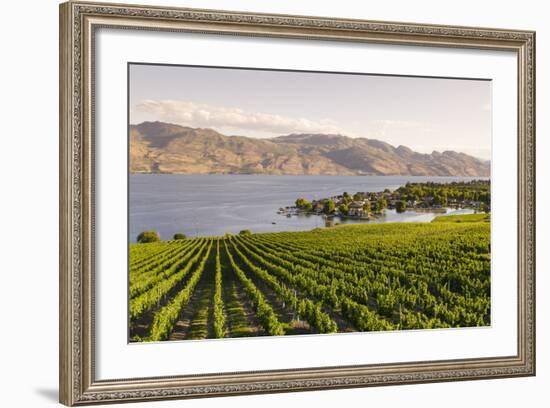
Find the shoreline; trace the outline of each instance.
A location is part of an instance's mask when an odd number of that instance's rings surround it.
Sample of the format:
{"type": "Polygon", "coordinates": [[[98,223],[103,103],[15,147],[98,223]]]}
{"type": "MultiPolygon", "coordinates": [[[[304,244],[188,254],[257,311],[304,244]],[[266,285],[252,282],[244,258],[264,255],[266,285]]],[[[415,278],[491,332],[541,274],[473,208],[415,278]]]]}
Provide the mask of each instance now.
{"type": "Polygon", "coordinates": [[[238,175],[233,178],[222,175],[185,176],[161,174],[168,177],[151,177],[141,174],[131,178],[129,201],[130,213],[128,242],[135,242],[135,238],[140,232],[156,228],[163,238],[170,238],[176,233],[183,233],[189,237],[210,236],[220,236],[227,232],[236,233],[246,228],[255,233],[264,233],[284,231],[307,231],[317,228],[330,227],[334,224],[429,222],[436,216],[458,211],[473,213],[473,209],[458,210],[451,202],[445,209],[431,207],[425,208],[410,208],[398,214],[391,199],[388,195],[386,214],[376,214],[379,210],[374,204],[372,196],[368,198],[373,206],[368,214],[337,214],[324,214],[327,218],[313,217],[324,213],[321,209],[305,212],[289,206],[301,194],[321,201],[333,191],[362,191],[366,195],[377,194],[381,196],[409,184],[435,183],[444,186],[455,183],[461,185],[477,179],[483,186],[491,182],[474,177],[372,176],[361,177],[355,176],[278,176],[259,178],[248,175],[238,175]],[[166,197],[161,201],[157,197],[166,197]]]}
{"type": "MultiPolygon", "coordinates": [[[[444,215],[441,217],[449,217],[450,220],[434,222],[439,216],[434,217],[431,221],[397,221],[369,223],[337,223],[329,227],[316,227],[311,229],[301,230],[275,231],[260,231],[256,232],[252,231],[248,234],[230,233],[229,232],[222,235],[205,235],[189,236],[183,240],[210,239],[224,239],[229,236],[250,235],[281,234],[283,233],[288,234],[312,233],[316,231],[328,231],[337,228],[359,228],[363,227],[382,228],[387,227],[392,228],[397,225],[417,225],[442,224],[464,224],[490,222],[490,213],[484,214],[487,221],[481,220],[477,221],[465,222],[458,221],[460,217],[475,215],[480,215],[483,213],[474,213],[462,214],[454,214],[444,215]],[[451,218],[456,216],[457,222],[451,218]]],[[[173,242],[177,242],[179,240],[169,239],[161,239],[160,241],[150,242],[153,244],[173,242]]],[[[131,245],[145,245],[134,241],[128,243],[128,244],[131,245]]]]}

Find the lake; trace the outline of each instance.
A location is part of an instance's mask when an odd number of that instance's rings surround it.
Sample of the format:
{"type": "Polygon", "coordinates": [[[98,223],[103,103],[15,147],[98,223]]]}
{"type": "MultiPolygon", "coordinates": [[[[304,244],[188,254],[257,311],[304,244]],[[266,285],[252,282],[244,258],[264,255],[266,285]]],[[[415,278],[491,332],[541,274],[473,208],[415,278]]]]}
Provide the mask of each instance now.
{"type": "MultiPolygon", "coordinates": [[[[237,233],[245,228],[255,232],[301,231],[325,226],[325,220],[320,216],[315,215],[287,217],[276,213],[279,208],[294,205],[296,198],[303,197],[309,200],[325,198],[347,192],[351,194],[360,191],[382,191],[387,188],[393,190],[409,182],[439,182],[468,181],[482,177],[431,177],[409,176],[276,176],[254,175],[178,175],[156,174],[132,174],[129,179],[129,233],[131,242],[135,242],[137,235],[144,230],[154,230],[160,233],[162,239],[171,239],[175,233],[181,232],[189,236],[218,236],[228,233],[237,233]]],[[[344,220],[335,219],[336,222],[346,223],[405,222],[429,222],[438,214],[407,212],[398,215],[394,210],[387,210],[386,215],[372,221],[344,220]]],[[[457,210],[461,213],[473,212],[470,210],[457,210]]]]}

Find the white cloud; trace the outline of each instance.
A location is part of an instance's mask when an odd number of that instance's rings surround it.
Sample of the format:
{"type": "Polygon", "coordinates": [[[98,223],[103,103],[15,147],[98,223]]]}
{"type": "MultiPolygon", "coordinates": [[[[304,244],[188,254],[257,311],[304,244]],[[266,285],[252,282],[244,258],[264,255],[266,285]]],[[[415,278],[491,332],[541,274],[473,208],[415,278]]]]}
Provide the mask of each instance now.
{"type": "Polygon", "coordinates": [[[425,121],[409,120],[379,119],[373,119],[366,122],[366,128],[368,132],[368,137],[385,141],[396,146],[400,144],[414,148],[428,140],[434,141],[437,130],[435,125],[425,121]]]}
{"type": "Polygon", "coordinates": [[[395,146],[402,145],[407,146],[416,151],[422,153],[430,153],[434,151],[441,152],[447,150],[461,152],[486,160],[491,158],[491,150],[490,145],[485,148],[484,143],[470,144],[457,144],[457,140],[444,138],[444,129],[435,124],[424,121],[416,120],[404,120],[378,119],[376,120],[371,120],[367,123],[368,129],[368,137],[385,141],[395,146]]]}
{"type": "Polygon", "coordinates": [[[368,125],[371,132],[377,132],[385,136],[392,136],[392,134],[398,134],[404,132],[408,132],[415,131],[413,132],[431,133],[436,130],[436,126],[433,124],[425,121],[413,120],[404,120],[382,119],[369,120],[367,125],[368,125]]]}
{"type": "Polygon", "coordinates": [[[232,107],[222,107],[180,100],[144,100],[136,106],[137,111],[153,116],[157,120],[164,121],[191,127],[203,127],[213,128],[220,131],[231,132],[252,136],[257,131],[259,136],[275,135],[293,133],[343,133],[340,127],[333,121],[329,119],[314,121],[304,118],[298,118],[268,113],[252,112],[232,107]]]}
{"type": "Polygon", "coordinates": [[[157,120],[192,127],[212,128],[226,135],[238,135],[261,138],[285,135],[292,133],[333,133],[345,135],[351,137],[364,137],[386,141],[394,146],[405,145],[418,152],[427,153],[434,151],[454,150],[485,159],[490,158],[491,152],[490,147],[485,148],[479,144],[456,146],[456,140],[446,140],[441,136],[444,132],[435,124],[429,122],[416,120],[374,119],[366,121],[362,127],[360,122],[350,123],[345,128],[341,126],[334,120],[326,119],[317,121],[304,118],[285,116],[271,113],[253,112],[234,107],[224,107],[207,104],[181,100],[143,100],[134,107],[132,117],[140,122],[146,120],[157,120]]]}

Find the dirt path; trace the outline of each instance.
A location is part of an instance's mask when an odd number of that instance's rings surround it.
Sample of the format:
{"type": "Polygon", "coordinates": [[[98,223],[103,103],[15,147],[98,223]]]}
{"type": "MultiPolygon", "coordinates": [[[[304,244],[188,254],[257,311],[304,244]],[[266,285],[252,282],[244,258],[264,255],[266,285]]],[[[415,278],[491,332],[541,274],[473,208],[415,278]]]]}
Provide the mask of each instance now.
{"type": "MultiPolygon", "coordinates": [[[[296,312],[291,309],[274,291],[269,285],[259,278],[244,264],[239,265],[249,278],[253,281],[256,286],[262,293],[275,312],[280,322],[285,325],[285,334],[305,334],[312,333],[311,328],[307,321],[300,319],[296,312]]],[[[235,260],[240,260],[240,256],[235,256],[235,260]]]]}
{"type": "Polygon", "coordinates": [[[233,271],[229,266],[225,251],[219,251],[222,258],[222,275],[223,277],[222,294],[226,315],[226,320],[227,330],[226,337],[246,337],[266,335],[265,331],[257,319],[253,308],[242,289],[241,289],[233,271]]]}
{"type": "Polygon", "coordinates": [[[204,284],[197,293],[198,299],[196,306],[195,312],[191,321],[188,334],[187,339],[199,339],[212,338],[214,337],[213,330],[212,313],[214,284],[215,275],[212,267],[208,269],[203,277],[204,284]]]}
{"type": "Polygon", "coordinates": [[[208,338],[213,336],[209,319],[212,297],[212,293],[214,285],[214,270],[215,254],[212,250],[205,265],[205,269],[188,303],[183,309],[170,335],[169,340],[200,339],[208,338]]]}

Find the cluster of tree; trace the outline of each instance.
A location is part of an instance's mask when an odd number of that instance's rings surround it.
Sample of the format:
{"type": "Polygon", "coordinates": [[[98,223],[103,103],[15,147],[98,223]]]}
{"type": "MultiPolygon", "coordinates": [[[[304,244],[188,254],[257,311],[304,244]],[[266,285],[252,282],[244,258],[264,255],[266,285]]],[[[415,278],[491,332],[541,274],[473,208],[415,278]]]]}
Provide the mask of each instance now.
{"type": "MultiPolygon", "coordinates": [[[[354,198],[350,196],[348,192],[344,192],[342,195],[342,198],[338,207],[338,211],[339,213],[344,215],[348,215],[349,211],[349,205],[354,199],[354,198]]],[[[334,206],[330,205],[329,209],[325,203],[325,207],[324,212],[327,213],[327,209],[328,210],[332,209],[332,212],[334,212],[336,208],[336,203],[333,202],[334,206]]]]}
{"type": "MultiPolygon", "coordinates": [[[[343,215],[349,215],[350,205],[353,201],[362,202],[363,197],[360,193],[356,193],[353,197],[346,192],[344,192],[338,206],[333,199],[325,199],[321,200],[323,207],[322,212],[328,216],[337,212],[343,215]]],[[[362,209],[367,214],[373,211],[376,213],[380,213],[389,206],[387,200],[380,198],[375,201],[373,206],[370,201],[364,201],[362,209]]],[[[313,207],[312,203],[303,198],[296,199],[296,207],[305,211],[311,211],[313,207]]]]}
{"type": "Polygon", "coordinates": [[[398,213],[402,213],[406,211],[407,204],[406,201],[402,200],[398,200],[400,201],[396,201],[395,206],[397,214],[398,213]]]}
{"type": "Polygon", "coordinates": [[[331,199],[329,199],[325,201],[324,205],[323,212],[328,215],[334,213],[336,209],[336,205],[334,201],[331,199]]]}
{"type": "Polygon", "coordinates": [[[352,195],[345,191],[335,202],[334,199],[324,199],[312,203],[303,197],[296,200],[296,207],[305,211],[311,211],[315,204],[320,202],[323,206],[322,213],[331,214],[337,212],[344,215],[348,215],[350,211],[350,203],[355,202],[363,203],[363,212],[368,213],[381,213],[388,207],[395,208],[397,212],[404,212],[409,205],[416,207],[422,207],[458,205],[474,206],[482,211],[490,212],[491,193],[489,180],[475,180],[466,182],[436,183],[432,182],[420,183],[409,183],[392,192],[388,188],[381,192],[358,192],[352,195]]]}
{"type": "Polygon", "coordinates": [[[393,194],[397,195],[402,199],[409,201],[419,201],[427,199],[431,199],[431,204],[445,206],[447,206],[451,200],[459,202],[470,201],[480,202],[485,204],[484,208],[489,209],[491,200],[491,187],[490,180],[474,180],[467,182],[437,183],[432,182],[422,183],[409,183],[397,189],[393,194]]]}
{"type": "MultiPolygon", "coordinates": [[[[340,214],[347,215],[349,214],[350,204],[353,202],[363,202],[364,197],[361,193],[357,193],[352,196],[347,192],[344,192],[338,206],[338,211],[340,214]]],[[[369,201],[365,201],[363,204],[363,212],[367,214],[371,212],[372,209],[369,201]]]]}
{"type": "MultiPolygon", "coordinates": [[[[146,243],[157,242],[161,240],[160,234],[156,231],[150,230],[148,231],[144,231],[139,234],[138,235],[136,239],[137,243],[146,243]]],[[[177,233],[173,235],[173,240],[183,240],[187,239],[186,235],[182,233],[177,233]]]]}
{"type": "Polygon", "coordinates": [[[296,207],[303,210],[308,212],[312,210],[312,203],[307,200],[308,199],[302,198],[298,198],[295,203],[296,207]]]}
{"type": "Polygon", "coordinates": [[[137,242],[140,243],[148,243],[160,241],[160,235],[158,232],[154,231],[142,231],[137,237],[137,242]]]}
{"type": "Polygon", "coordinates": [[[376,213],[381,213],[388,207],[388,203],[386,199],[382,198],[374,202],[374,206],[373,211],[376,213]]]}

